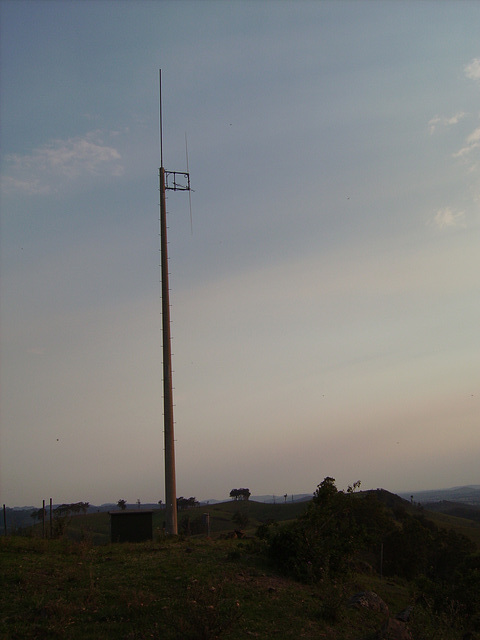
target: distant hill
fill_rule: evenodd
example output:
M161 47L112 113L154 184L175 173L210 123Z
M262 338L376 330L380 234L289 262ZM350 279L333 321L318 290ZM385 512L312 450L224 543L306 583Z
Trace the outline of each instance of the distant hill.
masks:
M314 493L310 493L306 494L293 494L287 495L286 501L284 495L263 495L251 496L250 500L257 502L272 504L282 504L286 502L290 503L293 502L303 502L312 499Z
M480 506L480 485L469 485L450 488L424 491L419 491L407 493L398 493L398 495L409 501L413 496L413 501L425 505L432 503L436 503L445 501L475 506Z
M480 510L480 485L469 485L450 488L394 494L381 490L376 490L385 493L384 500L387 504L392 502L396 498L405 500L409 502L413 501L424 506L431 511L441 512L449 515L464 518L478 522ZM7 530L12 530L24 528L33 524L31 513L41 507L26 506L12 508L6 507ZM304 493L300 494L289 494L285 502L284 495L275 495L271 494L250 496L250 501L267 504L301 503L312 499L313 493ZM89 506L88 513L101 513L118 509L117 502ZM143 503L139 506L135 503L127 503L127 509L132 510L139 508L155 510L159 508L158 503ZM226 497L222 500L213 499L200 501L200 506L213 505L230 502L230 498ZM0 534L3 533L3 518L0 518Z
M314 493L303 493L301 494L288 494L286 501L284 495L269 494L261 495L254 495L250 496L249 501L271 504L280 504L296 502L304 502L312 499ZM232 498L226 497L220 500L217 499L201 500L199 505L212 505L232 501Z
M13 508L6 507L5 513L7 524L7 530L11 531L31 526L35 522L31 516L32 512L37 511L39 508L31 507ZM2 515L0 525L0 532L3 536L4 530L3 514Z
M480 523L480 505L475 506L462 503L445 501L426 503L426 508L430 511L438 512Z

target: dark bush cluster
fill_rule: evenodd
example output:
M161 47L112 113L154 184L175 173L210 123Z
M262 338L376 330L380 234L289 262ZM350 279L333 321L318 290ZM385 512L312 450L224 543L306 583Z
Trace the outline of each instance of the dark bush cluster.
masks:
M301 580L313 581L345 574L361 543L370 535L364 522L367 514L376 504L370 501L362 505L366 514L360 515L360 502L350 487L347 493L337 490L334 479L328 477L318 486L313 498L305 513L294 522L286 525L265 527L259 533L267 542L269 556L282 570Z
M468 538L451 530L441 529L421 514L408 512L396 497L381 491L355 492L359 482L345 492L337 490L334 478L327 477L318 487L304 514L295 521L284 525L262 525L256 534L265 541L269 557L282 571L302 581L341 580L358 561L368 561L385 575L398 576L415 583L418 590L434 601L436 609L454 605L468 616L478 616L480 609L480 556L475 551L475 546Z

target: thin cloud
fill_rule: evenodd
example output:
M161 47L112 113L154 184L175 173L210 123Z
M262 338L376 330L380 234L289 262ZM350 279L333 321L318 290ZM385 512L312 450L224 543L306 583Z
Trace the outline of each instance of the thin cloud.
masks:
M456 151L451 154L453 158L459 160L466 169L473 202L478 202L480 198L480 184L479 180L480 174L479 154L480 144L480 127L476 127L465 139L462 146ZM438 210L429 223L441 230L456 228L466 228L464 211L457 211L450 207L446 207ZM427 123L431 136L440 128L450 127L456 125L469 114L463 111L459 111L450 117L436 115ZM475 58L463 67L464 75L467 79L480 80L480 58Z
M428 123L430 134L434 133L438 127L445 127L454 125L458 123L462 119L466 116L466 113L462 111L455 114L451 117L439 116L438 115L431 119Z
M480 147L480 127L472 132L465 140L465 145L457 152L452 155L456 158L471 154L471 152Z
M470 144L474 143L478 143L480 140L480 127L478 127L467 139L467 143L471 143Z
M480 58L474 58L471 62L466 65L464 69L465 76L470 79L476 80L480 80Z
M18 191L31 195L44 195L57 191L66 179L72 181L88 176L110 176L117 177L122 175L124 171L119 151L113 147L105 144L99 131L88 132L84 137L78 136L64 140L56 139L34 150L29 154L10 154L5 158L6 170L2 180L2 190L7 192Z
M449 207L446 207L437 211L434 217L434 224L441 230L452 228L466 228L465 219L465 215L463 211L455 211Z
M51 191L50 185L47 184L40 180L35 178L29 179L20 179L6 175L1 177L1 191L5 193L22 192L28 195L48 195Z

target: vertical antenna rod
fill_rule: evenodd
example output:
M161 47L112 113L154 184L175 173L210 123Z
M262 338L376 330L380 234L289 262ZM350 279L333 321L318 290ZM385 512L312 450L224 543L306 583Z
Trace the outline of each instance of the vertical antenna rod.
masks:
M188 172L166 172L163 165L162 103L161 98L161 69L159 73L160 95L160 155L161 165L159 171L160 208L160 241L161 263L162 305L163 379L164 424L165 474L166 534L178 534L177 518L176 485L174 439L173 396L171 350L170 315L168 267L166 206L166 190L190 190L190 180ZM173 185L169 186L168 181L169 175L173 181Z
M159 128L160 150L160 166L163 167L163 135L162 112L162 87L161 68L159 71Z

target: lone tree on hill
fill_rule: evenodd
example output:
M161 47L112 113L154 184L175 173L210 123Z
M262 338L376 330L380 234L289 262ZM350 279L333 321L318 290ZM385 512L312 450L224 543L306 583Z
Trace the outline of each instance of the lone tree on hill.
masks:
M125 510L127 505L127 504L126 500L122 499L120 499L117 503L117 505L121 510Z
M38 521L41 521L44 516L46 516L46 509L41 508L37 510L35 510L31 513L31 517L35 520L36 519L38 519Z
M177 507L180 509L187 509L193 507L200 505L199 504L195 497L186 498L182 497L177 498Z
M251 494L250 490L247 488L241 488L239 489L232 489L230 492L230 497L236 500L248 500Z

